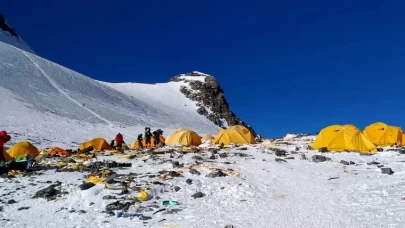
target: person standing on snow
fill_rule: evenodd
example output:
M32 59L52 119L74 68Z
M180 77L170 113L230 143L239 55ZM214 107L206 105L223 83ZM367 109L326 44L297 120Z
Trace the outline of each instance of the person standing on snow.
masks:
M123 137L121 133L118 133L115 138L115 144L116 148L122 148L122 143L123 145L124 141Z
M148 127L146 127L145 130L145 135L146 143L145 143L147 147L150 147L152 134L150 131L151 129Z
M0 161L4 161L5 162L11 159L11 158L8 154L4 149L4 144L8 142L11 138L7 133L6 131L1 131L0 134Z
M138 146L139 144L138 148L143 148L142 142L142 138L143 140L142 134L139 134L137 138L138 142Z

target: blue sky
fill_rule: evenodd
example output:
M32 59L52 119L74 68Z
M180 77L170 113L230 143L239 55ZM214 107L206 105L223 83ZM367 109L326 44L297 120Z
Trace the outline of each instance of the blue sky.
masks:
M214 75L224 89L232 110L266 137L276 137L290 132L315 133L326 125L351 123L363 128L372 122L381 121L405 127L405 110L404 106L405 88L405 1L352 0L328 1L255 1L240 1L180 0L122 1L69 0L64 2L48 0L34 1L4 1L1 9L10 23L23 38L39 55L96 79L113 82L166 82L171 76L196 70Z

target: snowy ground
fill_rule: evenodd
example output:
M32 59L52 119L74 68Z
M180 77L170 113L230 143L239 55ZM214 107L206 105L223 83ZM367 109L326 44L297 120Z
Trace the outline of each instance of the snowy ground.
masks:
M49 170L38 176L9 179L0 178L0 192L3 210L0 214L0 227L155 227L223 227L228 224L232 224L236 227L403 227L405 222L402 216L405 212L404 200L405 156L395 152L382 152L372 156L366 156L355 153L323 153L332 160L320 163L313 162L310 156L321 153L302 149L293 154L297 145L302 146L310 142L296 139L291 145L280 144L275 148L282 148L291 154L284 157L277 157L268 145L249 146L247 150L239 150L235 148L218 152L228 154L227 158L208 159L212 153L187 154L180 158L178 153L172 159L168 155L159 155L156 160L151 159L145 160L148 156L131 160L121 160L115 156L104 156L96 159L112 159L121 162L130 162L134 165L129 169L116 171L120 173L136 172L140 177L133 183L142 184L159 181L167 191L159 195L160 199L147 201L141 205L157 205L161 208L170 209L161 205L163 200L175 200L182 204L171 208L180 210L171 213L161 212L154 215L153 212L144 212L144 216L152 216L151 220L143 221L136 218L118 218L102 213L106 205L115 200L103 200L102 196L114 194L99 184L88 190L81 191L78 187L86 173L75 172L69 173L61 173ZM201 175L192 175L187 168L172 168L171 160L178 161L186 165L195 163L194 154L204 158L201 164L220 168L224 170L231 169L241 176L233 175L213 178L205 177L210 171L204 167L197 168ZM43 199L31 199L35 192L49 185L46 181L62 181L62 190L68 192L56 201L47 201ZM184 171L183 176L165 180L151 176L164 169L176 171L180 169ZM382 174L380 169L375 165L369 165L370 162L377 162L396 171L393 175ZM204 198L194 199L190 196L199 191L205 194ZM342 165L340 160L353 161L356 165ZM6 201L13 199L18 203L8 205ZM276 162L275 158L283 158L287 162ZM186 184L186 179L193 179L192 185ZM177 192L173 191L174 186L178 186L182 189ZM305 154L308 160L303 160L301 154ZM133 213L138 205L130 207ZM26 210L17 210L22 207L30 207ZM247 157L237 155L246 153Z

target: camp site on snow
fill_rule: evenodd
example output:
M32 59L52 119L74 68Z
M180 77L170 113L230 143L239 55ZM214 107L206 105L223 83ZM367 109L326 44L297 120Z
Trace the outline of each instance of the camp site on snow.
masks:
M254 166L265 167L272 169L287 169L289 164L296 168L308 166L313 167L325 163L336 163L336 169L342 169L343 178L355 179L359 175L375 176L379 179L395 174L395 171L380 159L398 156L405 153L403 133L402 128L378 122L366 127L363 131L351 124L326 126L316 135L288 135L284 138L272 139L255 138L251 132L243 126L238 125L219 130L216 135L200 135L191 129L183 128L172 131L165 137L162 130L158 129L152 134L147 126L144 133L131 142L126 142L122 134L118 133L112 140L98 137L84 141L76 148L63 148L51 146L44 148L39 148L29 141L17 142L7 149L2 149L1 183L11 183L18 180L19 192L23 191L22 186L29 190L28 195L18 198L18 210L28 210L40 202L54 203L61 206L55 213L65 213L90 216L96 218L104 217L98 223L110 223L112 219L128 220L132 224L148 224L152 225L173 224L183 224L176 219L182 214L189 215L199 210L198 205L207 200L215 202L226 194L228 204L243 205L251 209L269 203L286 200L294 195L291 189L287 192L273 193L265 197L258 197L261 202L251 199L252 193L246 182L255 170ZM246 220L235 220L223 218L221 223L229 227L244 224ZM3 145L8 143L11 138L5 130L0 133ZM0 189L6 196L2 201L13 200L19 196L12 194L6 194L5 189ZM65 183L62 177L68 174L78 179ZM13 204L9 204L1 208L11 214ZM330 183L339 181L339 177L330 176L326 179ZM264 169L263 178L272 174L269 170ZM57 181L42 182L34 180L45 180L49 178ZM216 204L208 206L207 210L214 210ZM259 218L259 223L263 224L268 220ZM355 223L356 217L344 224ZM324 225L325 223L313 222L312 225ZM331 220L327 224L334 224L339 221ZM337 172L324 170L325 174ZM312 174L312 178L318 179L317 175ZM253 200L253 205L245 204ZM230 190L238 186L235 192ZM75 195L82 196L75 199ZM332 202L337 199L331 197ZM376 168L382 171L375 172ZM305 168L302 172L308 172Z

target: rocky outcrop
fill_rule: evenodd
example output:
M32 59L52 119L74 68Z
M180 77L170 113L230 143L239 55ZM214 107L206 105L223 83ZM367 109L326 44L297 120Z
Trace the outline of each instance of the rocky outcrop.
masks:
M18 34L15 31L7 22L3 14L0 11L0 29L2 29L4 31L8 32L13 36L17 38L19 38Z
M253 128L240 119L238 116L231 111L223 90L213 76L195 71L190 73L182 74L173 77L168 81L183 82L186 84L180 87L180 91L189 99L196 102L198 108L196 111L200 114L207 117L211 121L219 127L226 128L226 126L241 125L249 129L254 135L256 138L256 133Z

